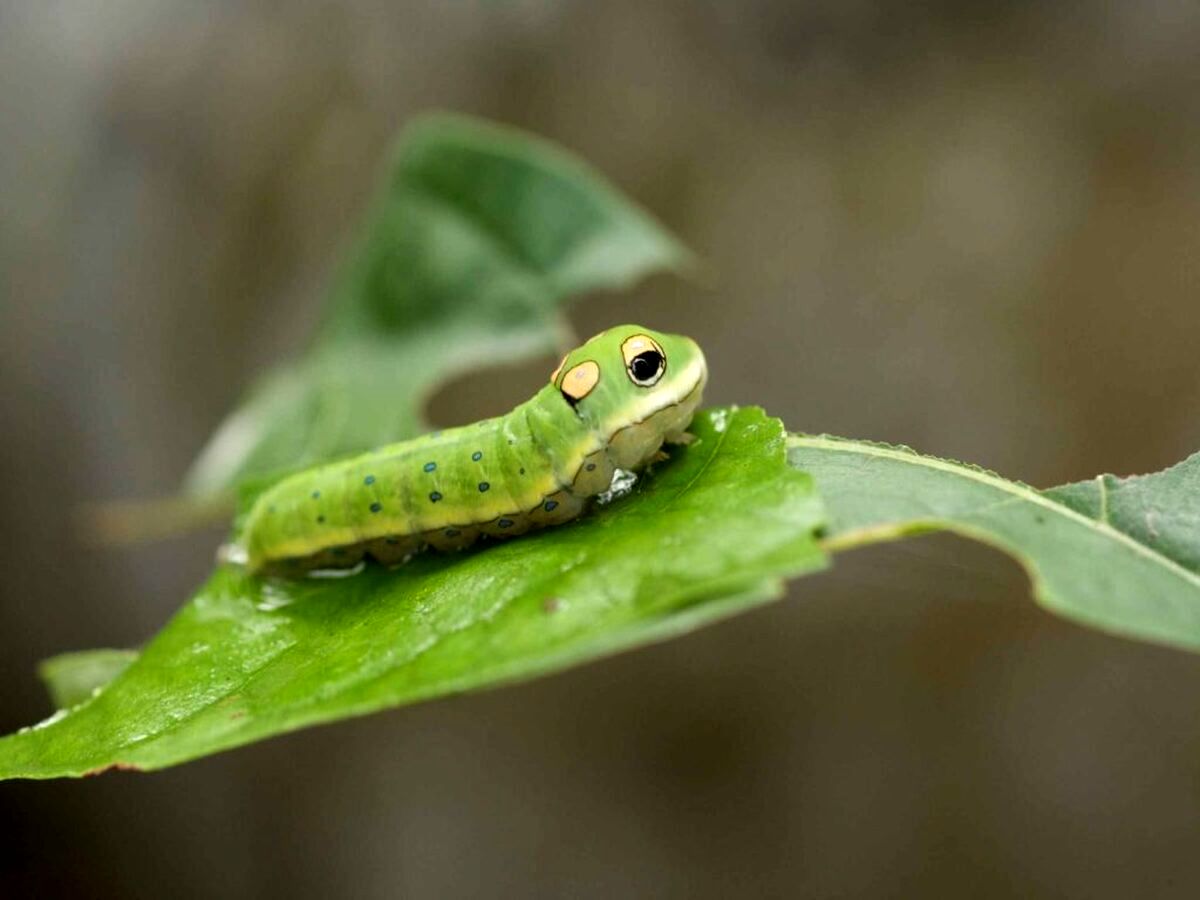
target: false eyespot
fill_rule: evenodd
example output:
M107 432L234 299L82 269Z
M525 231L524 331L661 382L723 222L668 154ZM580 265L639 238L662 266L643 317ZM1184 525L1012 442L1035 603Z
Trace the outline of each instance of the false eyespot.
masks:
M666 368L666 358L661 346L652 338L644 334L636 334L626 339L622 344L621 349L627 372L634 384L644 387L651 387L660 380Z
M576 404L585 398L596 386L600 377L600 369L598 364L594 361L589 360L576 365L566 372L563 377L560 389L569 402Z

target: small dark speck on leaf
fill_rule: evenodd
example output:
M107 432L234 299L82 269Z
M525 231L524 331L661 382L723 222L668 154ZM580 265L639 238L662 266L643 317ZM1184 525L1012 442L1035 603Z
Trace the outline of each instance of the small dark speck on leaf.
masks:
M543 600L542 606L544 613L551 614L558 612L561 608L562 602L559 598L553 597L548 597Z

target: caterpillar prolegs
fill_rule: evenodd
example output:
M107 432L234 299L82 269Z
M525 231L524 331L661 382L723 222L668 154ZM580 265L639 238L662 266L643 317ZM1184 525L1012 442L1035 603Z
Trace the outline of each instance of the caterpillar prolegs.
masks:
M482 536L502 538L569 521L583 513L590 499L608 489L615 470L638 471L654 459L664 443L686 442L686 431L700 402L707 375L703 353L691 339L627 324L601 333L567 355L540 392L505 415L396 444L289 475L259 496L250 510L236 552L251 571L298 575L315 570L352 568L368 555L385 564L397 564L423 548L462 549Z

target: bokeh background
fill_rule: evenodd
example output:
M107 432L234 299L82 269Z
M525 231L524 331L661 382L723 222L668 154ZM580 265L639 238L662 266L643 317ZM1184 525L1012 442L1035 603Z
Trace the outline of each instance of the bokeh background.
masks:
M899 4L873 0L704 2L186 3L181 0L3 1L0 13L0 730L7 732L50 712L33 672L38 659L69 649L134 645L152 633L204 578L219 531L124 550L84 545L71 514L89 500L166 495L253 373L295 351L314 321L332 265L368 199L392 135L415 113L437 107L484 115L552 137L590 160L710 261L709 284L655 278L627 295L588 298L571 315L583 335L625 319L690 332L707 348L713 402L762 403L794 428L891 441L982 464L1037 485L1159 469L1200 448L1200 7L1182 0ZM1030 603L1025 575L1007 557L955 538L937 537L845 555L831 572L794 583L786 601L689 637L537 682L307 731L154 775L0 785L0 896L162 897L730 897L1196 897L1200 891L1200 658L1103 636L1051 618ZM435 417L447 425L506 410L540 385L551 359L451 383L435 400Z

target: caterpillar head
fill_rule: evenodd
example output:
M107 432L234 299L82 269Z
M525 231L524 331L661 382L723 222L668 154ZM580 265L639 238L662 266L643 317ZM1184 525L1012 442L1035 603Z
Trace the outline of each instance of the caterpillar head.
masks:
M672 435L685 429L700 401L707 374L704 356L697 344L685 336L666 334L636 325L624 325L602 332L568 354L551 376L551 383L561 396L590 427L602 434L612 434L623 428L654 418L662 423L664 434Z

